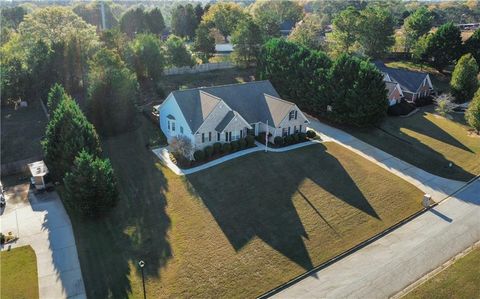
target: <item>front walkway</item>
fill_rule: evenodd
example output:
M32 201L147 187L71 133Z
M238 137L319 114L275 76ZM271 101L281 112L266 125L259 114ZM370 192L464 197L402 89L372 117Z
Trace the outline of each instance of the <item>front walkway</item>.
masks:
M317 132L324 141L333 141L347 148L374 163L400 177L414 185L422 191L431 195L434 201L439 202L466 184L465 182L457 181L443 178L429 173L397 158L360 140L349 134L341 130L334 128L319 121L313 118L309 118L310 122L309 127Z
M222 157L203 164L198 166L187 169L183 169L179 168L176 164L171 161L168 149L168 146L166 147L157 148L152 150L155 155L169 168L177 175L188 175L200 171L204 170L222 163L243 156L256 152L261 151L265 151L265 146L259 142L255 142L256 147L251 148L232 153ZM320 143L323 141L314 140L312 141L308 141L280 148L268 148L268 152L283 152L307 146Z
M444 201L435 207L383 237L341 260L319 271L314 272L302 280L273 296L277 298L388 298L397 293L459 253L480 240L480 180L479 178L454 196Z
M2 250L28 245L32 247L36 254L39 286L39 297L47 299L56 298L86 298L86 294L76 247L72 226L68 215L65 210L61 201L56 192L48 192L40 195L36 195L29 191L29 183L12 187L6 192L7 204L1 219L1 230L3 234L10 231L20 238L14 243L5 245Z

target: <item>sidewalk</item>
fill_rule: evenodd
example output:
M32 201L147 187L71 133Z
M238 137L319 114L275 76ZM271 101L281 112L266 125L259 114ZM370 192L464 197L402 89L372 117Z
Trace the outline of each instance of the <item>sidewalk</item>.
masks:
M435 202L439 202L463 186L466 182L457 181L443 178L429 173L397 158L360 140L345 132L325 124L313 118L309 118L310 122L309 127L317 132L324 141L333 141L349 149L370 161L400 177L409 182L424 192L430 194Z
M177 175L188 175L200 171L204 170L222 163L240 157L256 152L265 150L265 146L259 142L255 142L256 147L251 148L239 151L222 157L198 166L187 169L182 169L172 162L167 147L156 148L152 150L155 155L169 168ZM312 141L308 141L280 148L268 148L268 152L284 152L311 145L320 143L323 141L314 140Z
M389 298L442 264L480 239L480 179L477 180L455 195L430 210L387 235L328 267L316 272L273 296L277 298Z
M86 298L86 294L76 247L72 226L68 215L65 210L61 201L56 192L48 192L37 196L28 191L29 183L10 188L7 192L7 203L4 213L1 217L1 231L5 233L11 231L20 238L14 243L5 245L2 249L7 251L9 247L14 248L27 245L31 246L35 252L37 263L39 290L39 297L47 299L54 298Z

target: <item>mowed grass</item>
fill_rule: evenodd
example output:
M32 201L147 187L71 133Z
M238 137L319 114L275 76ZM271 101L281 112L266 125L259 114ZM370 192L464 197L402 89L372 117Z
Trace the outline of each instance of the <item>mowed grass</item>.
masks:
M11 107L2 107L1 112L1 163L3 164L42 155L42 151L40 142L44 135L47 120L40 103L38 99L29 103L29 107L21 108L15 110Z
M458 260L453 264L418 287L404 297L405 299L436 298L480 298L480 247L477 247L466 255Z
M37 266L35 252L30 246L23 246L7 251L3 251L0 253L1 277L1 298L7 299L11 298L20 299L30 299L39 297L39 293L37 273Z
M306 147L286 153L257 153L233 160L202 172L185 177L177 176L159 163L158 159L144 146L148 136L143 126L135 131L103 141L104 150L111 160L119 180L120 201L111 213L99 221L90 221L71 215L88 298L142 298L142 281L137 262L144 259L147 298L247 298L259 295L329 259L421 209L422 193L415 187L338 145L330 143Z
M480 173L480 137L472 133L470 128L466 125L461 114L451 113L452 119L447 119L436 114L433 106L421 108L416 114L406 118L396 117L387 117L379 127L371 129L347 129L352 135L401 159L436 175L457 180L467 181ZM452 162L452 167L448 166Z

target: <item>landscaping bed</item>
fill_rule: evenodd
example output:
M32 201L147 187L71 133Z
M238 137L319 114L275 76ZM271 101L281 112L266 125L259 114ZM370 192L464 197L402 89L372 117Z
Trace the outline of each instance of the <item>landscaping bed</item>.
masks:
M37 275L37 264L34 250L29 246L24 246L9 250L0 252L1 270L1 281L0 286L2 298L38 298L39 296L38 280Z
M268 146L272 148L280 148L303 142L314 140L317 136L315 132L310 130L305 133L295 133L284 137L278 136L274 138L274 143L268 142ZM255 137L256 141L264 145L266 140L266 132L262 132ZM273 135L269 134L269 138Z
M160 162L143 143L149 138L144 135L145 127L103 141L104 154L110 158L118 180L120 199L118 204L101 222L85 219L71 214L79 256L88 298L121 298L142 296L142 274L137 265L140 259L145 261L144 273L147 296L154 298L252 298L277 286L352 247L421 209L422 192L407 182L337 144L328 142L281 153L265 153L261 151L231 160L192 175L178 176Z

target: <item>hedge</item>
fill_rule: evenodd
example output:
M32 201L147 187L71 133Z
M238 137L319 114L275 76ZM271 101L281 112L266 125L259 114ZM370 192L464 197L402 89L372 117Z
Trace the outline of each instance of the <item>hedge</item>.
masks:
M206 158L210 158L213 154L214 150L212 146L206 146L204 149L205 156Z
M300 133L298 134L299 138L301 141L305 141L307 138L307 134L302 132L303 133Z
M274 139L274 144L278 146L284 145L283 144L284 142L283 137L279 136L276 136Z
M254 145L255 141L255 140L254 136L250 135L247 135L247 137L245 139L247 143L248 148L249 147L252 147Z
M316 135L315 131L311 130L308 130L306 134L308 138L315 138L316 136Z
M233 141L230 143L231 145L232 152L234 152L238 150L239 150L240 146L238 141Z
M247 142L245 138L243 138L239 140L239 145L240 149L245 149L247 145Z
M204 151L200 150L198 150L194 152L194 157L195 161L203 161L205 159L205 155Z
M293 137L293 141L294 143L298 143L299 141L299 137L298 133L296 133L292 135Z
M222 153L229 153L231 151L231 147L230 143L225 143L223 144L222 145Z
M285 137L284 142L287 144L293 144L294 142L293 136L291 135L289 135Z
M219 142L217 142L213 144L213 150L214 154L219 154L221 152L222 144Z

